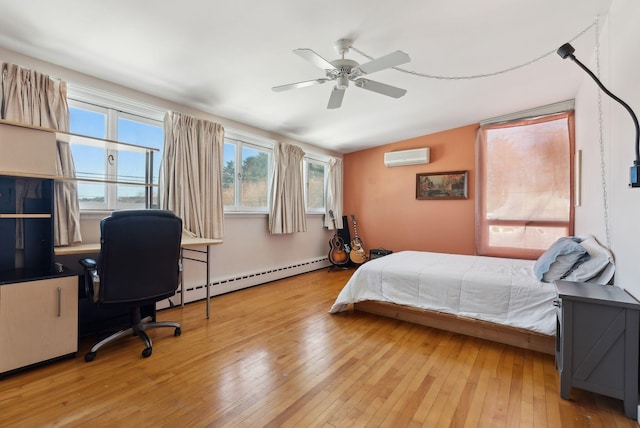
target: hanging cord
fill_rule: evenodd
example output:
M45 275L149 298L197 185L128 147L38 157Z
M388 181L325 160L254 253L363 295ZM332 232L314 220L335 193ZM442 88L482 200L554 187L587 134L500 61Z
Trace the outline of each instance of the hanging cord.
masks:
M598 111L598 123L600 158L601 180L603 203L603 207L605 234L607 247L611 248L611 241L608 210L608 197L606 175L605 150L603 131L603 119L602 96L602 90L598 89L597 97ZM596 18L596 31L595 35L596 39L596 75L600 77L600 40L598 20Z
M556 48L527 62L501 70L496 71L483 74L460 76L454 76L434 75L410 70L399 67L392 67L394 70L420 77L443 80L466 80L489 77L506 73L525 67L541 60L549 56L556 54ZM571 42L577 39L583 35L588 31L595 26L597 30L598 21L596 17L596 21L587 27L569 41ZM349 47L362 56L370 60L374 59L373 57L353 46Z

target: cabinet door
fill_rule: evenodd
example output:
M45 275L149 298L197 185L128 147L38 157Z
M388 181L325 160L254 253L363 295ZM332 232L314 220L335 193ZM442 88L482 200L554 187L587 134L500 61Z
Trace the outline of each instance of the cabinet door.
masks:
M75 352L77 351L78 288L77 283L77 276L70 276L10 284L0 286L0 373Z
M56 164L57 155L56 142L56 134L51 130L38 129L24 125L0 123L0 151L2 155L0 159L0 170L8 174L13 173L18 176L32 176L36 177L47 176L58 176Z

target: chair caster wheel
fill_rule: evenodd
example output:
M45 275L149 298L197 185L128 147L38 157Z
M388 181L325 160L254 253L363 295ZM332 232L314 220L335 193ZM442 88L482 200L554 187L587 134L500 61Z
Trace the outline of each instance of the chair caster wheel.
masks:
M152 353L152 349L151 347L147 347L149 348L145 348L142 352L142 356L145 358L148 358Z
M84 358L85 362L90 362L94 360L96 355L96 353L94 352L88 352L85 356Z
M174 336L180 336L181 334L181 328L179 327L177 328L176 328L174 332Z

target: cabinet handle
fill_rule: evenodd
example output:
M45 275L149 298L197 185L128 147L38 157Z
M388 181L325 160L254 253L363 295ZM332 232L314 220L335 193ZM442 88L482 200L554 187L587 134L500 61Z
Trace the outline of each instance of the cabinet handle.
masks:
M61 293L62 291L60 287L58 287L57 290L57 317L61 317L61 297L62 299Z

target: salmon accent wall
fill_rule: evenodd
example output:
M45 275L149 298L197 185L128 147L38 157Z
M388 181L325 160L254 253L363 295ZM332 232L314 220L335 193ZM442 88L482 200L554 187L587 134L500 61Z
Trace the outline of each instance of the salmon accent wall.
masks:
M474 254L475 221L474 216L475 192L475 141L478 124L467 126L343 155L344 175L344 215L356 215L358 235L363 240L366 252L373 248L383 248L395 251L414 250L463 254ZM469 198L464 200L415 200L416 173L456 171L469 170L468 192ZM384 152L419 148L430 147L430 164L395 167L384 167ZM353 239L353 224L349 221L350 232Z

